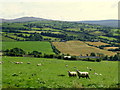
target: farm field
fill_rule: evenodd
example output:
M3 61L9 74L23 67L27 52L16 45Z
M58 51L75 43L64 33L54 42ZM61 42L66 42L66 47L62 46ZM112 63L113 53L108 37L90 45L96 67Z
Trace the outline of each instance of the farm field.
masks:
M65 54L76 55L76 56L83 55L83 56L87 54L90 55L90 53L94 52L95 53L102 53L109 56L114 55L117 53L105 50L100 49L95 47L89 46L83 42L81 41L68 41L66 42L52 42L54 46L55 45L58 50Z
M112 40L118 40L116 38L103 36L97 36L103 39Z
M16 48L20 48L26 51L27 52L38 51L43 53L44 55L44 53L49 54L54 54L54 53L49 42L45 41L18 41L16 42L2 42L2 48L3 50L15 48L18 47Z
M120 47L105 47L103 48L108 50L109 49L118 49Z
M3 36L2 36L0 41L14 41L16 40Z
M117 88L118 80L118 62L116 61L109 61L95 62L77 61L72 61L53 59L39 58L21 57L3 57L2 61L4 62L2 65L2 87L5 88ZM90 79L74 77L69 77L67 71L74 71L78 69L82 71L88 71L90 74ZM11 62L23 62L23 64L16 64ZM93 69L90 72L87 68L88 67ZM41 63L41 67L36 65L40 63ZM31 64L27 64L27 62L31 62ZM97 73L98 75L94 74ZM68 65L68 67L65 66Z
M96 46L106 45L110 45L109 44L101 42L85 42L85 43Z

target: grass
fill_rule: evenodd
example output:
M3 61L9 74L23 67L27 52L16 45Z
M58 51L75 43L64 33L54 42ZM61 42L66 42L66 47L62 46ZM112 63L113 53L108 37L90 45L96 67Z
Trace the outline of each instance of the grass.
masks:
M96 53L103 53L103 54L111 56L112 55L116 54L117 53L105 50L100 49L95 47L89 46L83 42L81 41L69 41L65 42L53 42L53 43L59 51L60 51L65 54L76 55L76 56L83 55L84 56L85 55L86 57L86 54L91 55L89 54L93 52Z
M1 41L16 41L16 40L3 36L2 36L0 40Z
M16 42L3 42L2 45L2 49L4 50L13 48L17 47L22 49L26 51L27 52L35 51L39 51L43 53L50 54L54 54L54 53L49 42L45 41L47 42L41 41L20 41Z
M105 33L101 31L96 31L92 32L89 34L98 36L105 35Z
M103 36L97 36L104 39L113 40L118 40L116 38Z
M4 57L2 58L4 62L2 66L2 87L5 88L110 88L115 87L116 89L118 82L118 62L108 61L98 62L94 62L76 61L72 61L53 59L39 58L21 57ZM68 70L72 71L76 71L74 70L78 69L82 71L87 71L90 73L90 78L92 79L87 79L83 78L79 79L78 77L69 77L67 72ZM23 62L23 64L19 64L11 63L12 62L19 62ZM87 67L92 68L92 71L89 71L87 68ZM37 66L38 62L39 63L43 64L41 66ZM101 75L96 75L94 74L95 72L99 74L103 74L100 76ZM27 62L31 62L31 64L27 64ZM67 63L68 67L64 67ZM64 76L61 76L62 75Z

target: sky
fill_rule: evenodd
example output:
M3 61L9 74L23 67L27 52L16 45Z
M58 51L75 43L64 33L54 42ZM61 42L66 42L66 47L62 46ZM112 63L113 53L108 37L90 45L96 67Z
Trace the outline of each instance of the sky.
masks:
M92 20L101 20L114 19L118 19L118 1L120 0L0 0L0 18L9 19L13 19L23 17L37 17L47 19L59 20L66 21L75 21Z

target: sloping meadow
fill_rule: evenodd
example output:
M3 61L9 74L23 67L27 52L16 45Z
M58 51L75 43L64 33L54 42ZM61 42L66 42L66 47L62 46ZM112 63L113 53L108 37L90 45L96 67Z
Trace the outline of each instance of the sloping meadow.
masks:
M3 57L2 72L2 87L5 88L117 88L118 84L118 62L109 61L95 62L77 61L71 61L55 59L38 58L22 57ZM81 71L85 71L89 72L90 79L74 77L69 77L68 75L68 71L76 71L77 69ZM15 62L22 62L22 64L15 64ZM38 67L37 64L40 64ZM90 68L91 68L91 70L87 69ZM29 65L28 63L29 61ZM66 66L67 64L67 68Z

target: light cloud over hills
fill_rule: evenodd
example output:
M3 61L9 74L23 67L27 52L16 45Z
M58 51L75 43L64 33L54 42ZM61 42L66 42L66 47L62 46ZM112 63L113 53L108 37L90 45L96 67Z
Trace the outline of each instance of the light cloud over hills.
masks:
M40 0L32 1L34 0L29 0L29 3L28 0L18 0L16 3L15 0L6 0L9 2L1 2L0 15L1 18L11 19L16 18L30 16L37 17L49 19L60 20L74 21L87 20L98 20L113 19L117 19L118 17L118 8L117 3L118 5L118 0L97 0L99 1L91 0L75 0L71 1L65 0L58 1L52 0ZM13 2L10 2L11 1Z

